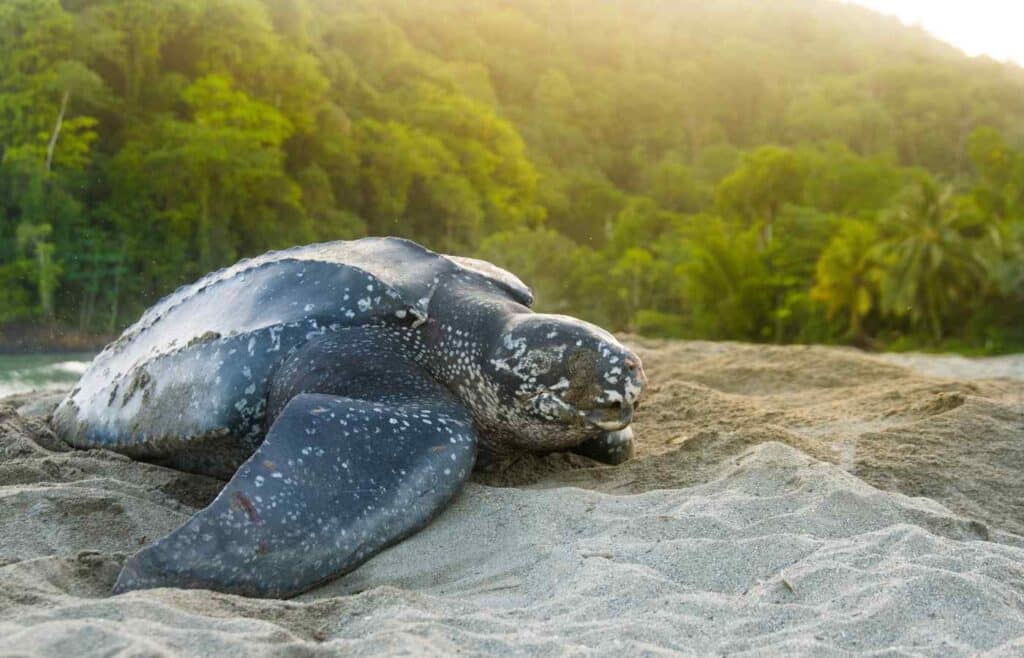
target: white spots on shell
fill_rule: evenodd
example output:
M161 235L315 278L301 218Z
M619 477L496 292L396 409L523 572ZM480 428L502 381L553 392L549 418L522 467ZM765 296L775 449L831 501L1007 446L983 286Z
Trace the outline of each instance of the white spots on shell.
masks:
M522 337L515 338L511 333L507 333L502 336L502 341L505 348L513 351L515 357L522 356L527 347L527 343L526 338Z
M614 389L606 389L602 391L602 395L600 399L601 402L622 402L624 398L622 393Z
M627 378L625 385L625 393L629 401L632 402L636 401L639 397L642 391L642 386L636 382L631 378Z
M549 387L548 386L549 390L555 390L568 389L570 386L570 381L566 378L562 376L559 381Z
M282 326L274 326L267 329L270 335L270 340L271 346L266 350L268 353L281 351L281 340Z

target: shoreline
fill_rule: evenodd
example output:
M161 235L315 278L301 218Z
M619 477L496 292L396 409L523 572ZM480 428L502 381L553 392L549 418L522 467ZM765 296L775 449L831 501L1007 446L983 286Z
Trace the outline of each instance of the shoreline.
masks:
M0 329L0 355L60 354L64 353L99 352L119 334L94 333L71 330L65 330L53 327L9 326Z

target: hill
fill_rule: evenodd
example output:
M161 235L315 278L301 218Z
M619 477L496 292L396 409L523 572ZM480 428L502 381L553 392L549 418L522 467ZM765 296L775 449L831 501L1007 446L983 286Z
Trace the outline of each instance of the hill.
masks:
M0 12L0 324L58 326L90 331L114 331L172 287L247 255L295 243L379 234L401 234L441 250L476 254L508 266L537 288L541 306L650 334L780 341L850 342L883 346L927 345L1000 352L1024 345L1024 128L1024 69L966 56L917 30L859 8L824 0L777 1L529 0L481 3L468 0L349 2L322 0L11 0Z

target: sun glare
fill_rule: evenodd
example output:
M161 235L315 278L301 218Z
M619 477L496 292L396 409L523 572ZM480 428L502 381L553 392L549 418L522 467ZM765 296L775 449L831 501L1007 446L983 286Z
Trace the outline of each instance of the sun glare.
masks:
M1024 66L1024 41L1021 37L1021 27L1024 23L1024 3L1014 0L846 0L898 18L910 25L919 25L933 35L959 48L970 55L986 55L1001 61L1011 60Z

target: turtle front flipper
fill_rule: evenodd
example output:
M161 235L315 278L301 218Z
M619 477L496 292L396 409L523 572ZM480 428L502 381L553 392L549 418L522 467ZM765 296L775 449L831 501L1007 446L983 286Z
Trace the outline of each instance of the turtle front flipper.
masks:
M128 559L114 588L115 593L155 587L205 588L253 596L288 597L352 570L384 548L421 529L446 505L470 476L476 453L476 436L468 412L444 390L424 398L435 385L425 374L403 372L404 382L423 377L417 394L395 396L394 381L381 383L387 403L337 395L303 393L292 398L277 417L263 443L212 503L180 528Z

